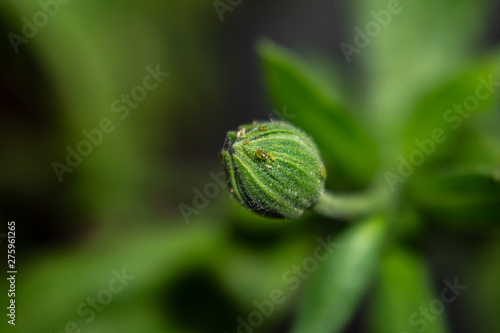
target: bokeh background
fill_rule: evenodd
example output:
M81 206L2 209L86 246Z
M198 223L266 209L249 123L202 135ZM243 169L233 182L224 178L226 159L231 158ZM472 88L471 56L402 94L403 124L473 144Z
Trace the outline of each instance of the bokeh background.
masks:
M470 58L497 50L500 39L499 5L497 1L401 1L407 7L375 41L348 64L338 44L353 41L354 26L361 26L370 19L370 11L386 8L387 1L241 1L223 13L223 21L211 1L193 0L56 1L1 0L0 7L0 209L1 233L7 233L7 221L16 221L17 300L17 326L7 325L3 312L2 331L35 332L64 332L70 322L83 332L237 332L238 316L246 317L255 307L252 301L268 299L272 290L285 287L282 274L311 254L317 236L337 235L346 226L309 214L297 221L265 220L242 209L223 187L215 188L216 194L206 202L196 197L222 168L217 156L227 131L243 123L294 113L283 105L273 105L266 91L254 43L264 36L299 53L327 73L348 105L358 106L360 95L368 95L379 108L394 94L402 98L424 91L423 82L438 82ZM443 280L459 276L469 287L459 300L448 306L441 319L451 332L500 332L500 291L500 228L489 224L473 232L431 227L425 239L409 240L430 265L430 283L439 293ZM82 131L93 131L107 117L114 126L79 164L58 178L54 170L54 162L66 163L68 145L74 150L85 137ZM308 281L304 280L299 291L289 292L286 301L254 332L289 332ZM149 70L158 68L170 74L127 114L113 112L112 103L142 84ZM76 312L80 305L106 288L114 273L124 270L134 278L90 319ZM370 310L371 290L345 328L346 333L372 331L370 318L378 314ZM48 4L49 18L28 38L14 48L8 33L22 36L24 24ZM194 207L196 199L202 207L185 219L179 205ZM404 110L387 115L387 124L406 116ZM3 301L8 287L2 277ZM500 128L497 122L490 125L492 132ZM6 252L6 239L2 238L1 249ZM398 36L393 41L384 37L392 34Z

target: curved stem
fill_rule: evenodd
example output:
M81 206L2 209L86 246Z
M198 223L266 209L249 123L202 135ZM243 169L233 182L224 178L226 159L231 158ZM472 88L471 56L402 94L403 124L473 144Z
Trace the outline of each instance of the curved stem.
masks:
M327 217L339 219L350 219L371 214L382 209L386 200L386 196L382 193L378 191L372 191L353 194L338 194L328 190L326 190L321 196L316 204L312 208L313 211Z

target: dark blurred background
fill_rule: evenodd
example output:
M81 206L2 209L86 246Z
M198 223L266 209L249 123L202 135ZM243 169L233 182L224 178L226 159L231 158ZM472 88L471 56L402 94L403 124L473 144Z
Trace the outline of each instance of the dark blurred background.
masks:
M35 1L1 0L0 35L4 36L0 53L0 222L15 221L18 276L18 325L11 331L28 332L62 332L69 321L75 321L84 332L236 332L237 318L252 310L251 298L264 299L280 282L280 274L309 253L317 233L330 233L338 229L317 218L310 228L302 221L286 229L282 223L267 224L265 220L240 211L226 189L186 221L179 208L182 203L192 207L197 190L214 181L209 173L223 170L217 156L227 132L243 123L280 116L273 109L283 111L285 105L272 105L263 84L254 42L265 36L338 73L337 81L363 91L366 75L374 69L362 61L345 62L339 43L352 40L352 28L365 22L358 15L364 1L243 1L225 14L222 22L211 1L135 1L71 1L50 7L52 14L33 37L13 48L9 32L21 37L25 17L30 21L43 7ZM88 324L74 310L90 296L97 294L122 267L137 278ZM115 127L69 172L64 172L60 180L54 170L54 162L67 165L68 146L74 150L85 137L83 130L92 131L107 117ZM142 83L149 70L158 68L170 74L123 118L110 105ZM500 42L499 3L495 1L477 29L485 31L474 42L472 53L482 53ZM445 252L458 253L464 244L444 244L444 251L433 256L436 282L460 265L457 258L450 260ZM298 293L259 331L288 332ZM449 315L453 332L469 332L463 307ZM364 331L361 319L366 303L350 326L352 332ZM473 253L463 253L464 260L473 261ZM452 266L443 270L441 263Z

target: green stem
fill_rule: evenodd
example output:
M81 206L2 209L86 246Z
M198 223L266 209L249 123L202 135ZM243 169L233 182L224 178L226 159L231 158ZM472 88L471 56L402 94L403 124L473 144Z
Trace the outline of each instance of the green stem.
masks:
M321 196L316 204L312 208L312 210L321 215L332 218L339 219L351 219L372 214L381 210L385 207L386 197L381 191L374 191L352 194L338 194L328 190L326 190Z

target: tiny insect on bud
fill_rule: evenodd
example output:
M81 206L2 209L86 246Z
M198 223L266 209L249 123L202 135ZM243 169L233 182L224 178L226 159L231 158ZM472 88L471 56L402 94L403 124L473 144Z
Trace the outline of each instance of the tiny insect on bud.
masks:
M228 131L225 143L221 152L222 160L226 167L227 181L232 194L245 207L263 216L282 218L298 218L311 206L315 203L323 192L326 175L326 170L315 143L308 135L294 126L284 121L272 121L270 122L255 122L251 124L240 126L237 131Z
M258 159L262 160L267 161L268 157L269 159L269 154L263 150L261 149L257 149L255 155Z

